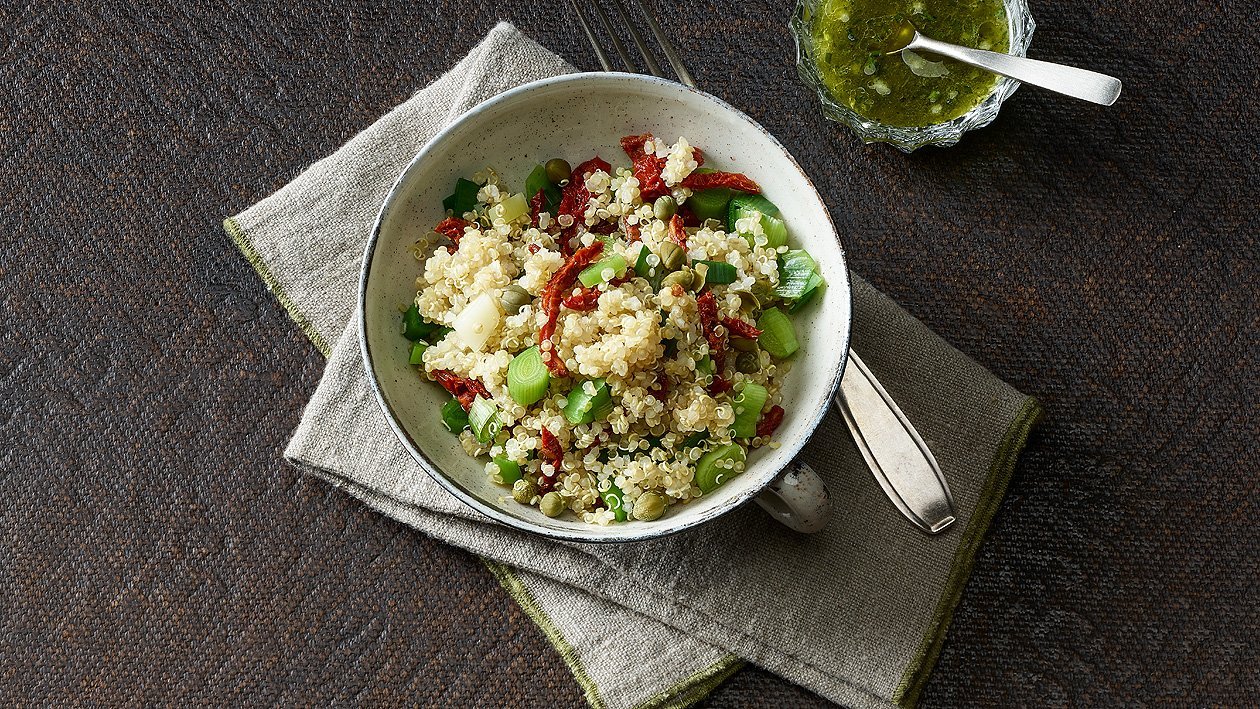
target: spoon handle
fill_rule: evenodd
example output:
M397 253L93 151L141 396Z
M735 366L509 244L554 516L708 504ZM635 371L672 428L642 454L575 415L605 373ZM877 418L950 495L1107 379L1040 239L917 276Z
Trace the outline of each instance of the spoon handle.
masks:
M913 524L929 534L940 533L956 520L953 500L943 474L934 456L900 408L855 352L851 348L848 354L849 360L842 376L836 404L869 468L891 501Z
M1073 67L1006 54L969 48L940 41L916 34L912 42L903 49L918 50L940 55L1039 87L1102 105L1112 105L1120 95L1122 85L1120 80L1104 74Z

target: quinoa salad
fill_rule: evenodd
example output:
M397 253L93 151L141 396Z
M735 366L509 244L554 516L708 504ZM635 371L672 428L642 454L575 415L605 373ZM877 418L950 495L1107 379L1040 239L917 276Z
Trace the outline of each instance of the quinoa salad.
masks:
M682 137L671 143L643 133L620 140L629 165L615 167L597 156L574 166L558 156L535 166L523 183L509 184L490 168L457 182L443 204L448 216L412 249L421 264L414 302L403 307L403 335L409 342L409 364L452 395L438 414L469 455L485 460L486 474L504 489L503 501L535 506L549 518L568 514L593 525L657 520L671 508L711 493L744 470L749 449L779 445L772 438L786 411L779 388L799 347L791 317L826 288L817 265L806 251L792 248L782 215L748 176L707 168L704 154Z

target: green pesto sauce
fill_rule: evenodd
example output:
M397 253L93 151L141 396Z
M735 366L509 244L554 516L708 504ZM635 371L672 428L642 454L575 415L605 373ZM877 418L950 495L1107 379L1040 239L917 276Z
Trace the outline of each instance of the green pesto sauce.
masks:
M925 53L918 56L930 63L919 73L949 73L934 77L916 75L901 54L885 55L876 48L888 46L907 20L927 37L974 48L1005 52L1009 45L1006 15L1003 0L821 0L810 24L817 72L835 101L864 117L890 126L915 127L944 122L965 114L991 94L998 76L956 61Z

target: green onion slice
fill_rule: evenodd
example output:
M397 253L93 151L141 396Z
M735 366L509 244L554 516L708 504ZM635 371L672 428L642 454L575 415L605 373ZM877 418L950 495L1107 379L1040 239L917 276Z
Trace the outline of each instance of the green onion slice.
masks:
M736 268L728 263L716 261L702 260L698 260L694 263L700 264L704 264L708 267L705 276L705 282L708 284L719 285L732 283L736 280L737 274Z
M501 422L499 418L497 408L492 401L478 395L475 399L468 413L470 427L479 442L484 444L492 441L497 434L501 426Z
M535 345L517 354L508 366L507 381L509 394L515 402L524 406L532 405L546 396L550 379L550 374L543 361L539 347Z
M799 343L796 337L792 323L789 317L777 308L769 308L763 312L756 326L763 332L758 339L760 346L773 356L779 359L784 359L793 355L799 348Z
M694 480L703 493L710 493L732 478L740 474L741 470L736 470L734 466L738 463L743 464L746 460L746 452L742 446L736 443L729 443L715 448L702 456L697 462Z
M768 398L768 390L762 385L749 381L744 381L740 386L736 396L732 402L735 410L735 418L732 427L733 436L741 438L753 438L756 434L756 428L760 418L762 409Z
M513 483L522 478L521 466L504 455L494 456L491 462L495 465L497 469L492 475L492 480L498 484L511 486Z
M446 428L453 433L459 433L469 426L469 419L468 414L463 408L458 400L453 397L443 405L441 412L442 421Z
M606 282L622 275L625 271L628 265L624 257L618 254L614 254L595 262L580 272L578 277L583 286L590 287ZM605 272L611 270L613 276L605 278Z

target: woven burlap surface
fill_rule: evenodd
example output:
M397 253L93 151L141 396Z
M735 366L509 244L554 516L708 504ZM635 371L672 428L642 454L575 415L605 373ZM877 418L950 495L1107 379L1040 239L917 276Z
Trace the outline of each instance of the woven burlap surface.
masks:
M321 374L324 359L293 326L220 230L220 220L271 192L453 64L502 16L579 67L593 67L563 4L498 7L459 1L346 7L330 3L43 4L1 9L0 188L4 193L0 341L0 695L12 702L162 701L578 705L581 692L546 641L475 558L434 543L284 466L277 457ZM967 589L925 700L929 706L1188 699L1244 705L1256 701L1256 451L1257 250L1257 88L1238 9L1124 2L1101 6L1076 1L1035 5L1034 55L1096 66L1126 79L1125 95L1113 109L1092 108L1024 88L996 124L954 148L911 155L862 146L816 114L811 97L793 78L784 4L659 7L701 84L761 120L796 155L829 202L855 268L964 352L1047 406L1047 418L1024 457ZM751 668L733 677L709 701L715 705L810 705L816 698Z

